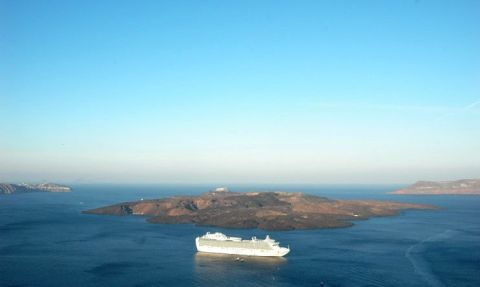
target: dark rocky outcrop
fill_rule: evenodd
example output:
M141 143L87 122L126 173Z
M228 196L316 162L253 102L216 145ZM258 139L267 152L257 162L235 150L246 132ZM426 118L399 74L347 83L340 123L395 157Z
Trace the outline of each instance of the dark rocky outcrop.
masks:
M193 223L199 225L232 228L258 228L268 230L285 230L326 228L351 226L353 220L366 219L373 216L388 216L398 214L401 210L412 209L436 209L432 206L384 201L362 200L333 200L326 198L298 193L276 192L253 192L245 193L223 192L211 192L198 196L181 196L162 199L127 202L85 211L83 213L107 215L139 215L148 216L148 221L154 223Z

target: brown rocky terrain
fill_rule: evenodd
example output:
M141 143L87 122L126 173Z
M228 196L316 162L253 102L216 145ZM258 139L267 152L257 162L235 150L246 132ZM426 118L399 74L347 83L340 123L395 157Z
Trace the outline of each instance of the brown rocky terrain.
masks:
M85 211L83 213L105 215L137 215L148 216L148 221L154 223L193 223L199 225L232 228L258 228L268 230L285 230L327 228L352 226L352 220L366 219L377 216L389 216L398 214L401 210L414 209L436 209L432 206L385 201L363 200L333 200L326 198L298 193L276 192L252 192L246 193L224 192L210 192L199 196L181 196L161 199L127 202Z
M461 179L463 180L449 181L441 181L437 182L431 181L419 181L412 185L403 189L392 192L392 194L401 194L424 195L480 195L480 179Z

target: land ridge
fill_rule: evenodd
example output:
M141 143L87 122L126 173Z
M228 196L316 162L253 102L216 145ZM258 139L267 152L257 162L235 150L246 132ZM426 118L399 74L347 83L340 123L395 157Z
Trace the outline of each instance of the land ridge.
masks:
M109 215L132 215L147 216L149 222L173 224L182 223L191 223L204 226L213 226L229 228L257 228L267 230L283 230L346 227L353 225L352 221L380 216L390 216L399 214L402 210L415 209L437 209L433 206L388 201L366 200L337 200L296 192L249 192L245 193L231 192L217 192L213 191L197 196L176 196L168 198L144 200L129 202L125 202L84 211L86 214Z
M448 181L419 181L405 188L401 189L391 192L391 194L409 195L480 195L480 179L460 179L462 180Z
M0 194L12 194L19 193L42 192L70 192L71 188L65 185L63 185L52 183L29 184L25 183L18 184L8 183L0 183Z

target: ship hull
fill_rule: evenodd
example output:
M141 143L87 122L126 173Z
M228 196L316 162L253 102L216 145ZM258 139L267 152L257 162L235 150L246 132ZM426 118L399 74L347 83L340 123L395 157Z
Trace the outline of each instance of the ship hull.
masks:
M276 250L271 250L253 249L245 248L237 247L239 248L231 247L221 247L203 244L199 244L199 237L196 240L196 245L197 251L202 252L209 253L226 254L248 256L273 257L280 257L284 256L289 253L290 250L286 248L280 248Z

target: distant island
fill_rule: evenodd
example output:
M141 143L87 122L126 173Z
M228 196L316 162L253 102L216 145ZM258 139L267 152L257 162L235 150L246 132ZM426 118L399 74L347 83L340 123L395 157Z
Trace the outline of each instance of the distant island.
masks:
M283 230L346 227L353 225L351 221L372 217L397 215L400 211L410 209L436 209L434 206L385 201L363 200L334 200L323 197L308 195L303 193L275 192L251 192L245 193L231 192L226 189L217 189L198 196L179 196L161 199L126 202L85 211L82 213L104 215L131 215L148 216L148 222L173 224L180 223L192 223L204 226L213 226L229 228L257 228L267 230Z
M463 180L449 181L419 181L412 185L403 189L398 190L391 192L392 194L427 195L480 195L480 179L461 179Z
M18 184L4 183L0 183L0 194L12 194L19 193L42 192L70 192L71 188L67 186L53 183L29 184L24 183Z

